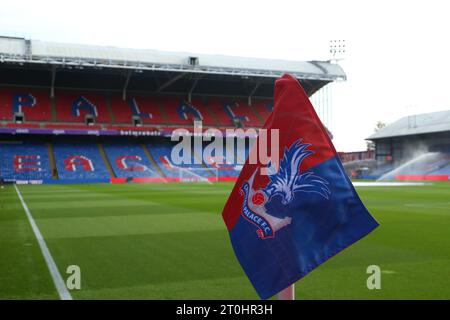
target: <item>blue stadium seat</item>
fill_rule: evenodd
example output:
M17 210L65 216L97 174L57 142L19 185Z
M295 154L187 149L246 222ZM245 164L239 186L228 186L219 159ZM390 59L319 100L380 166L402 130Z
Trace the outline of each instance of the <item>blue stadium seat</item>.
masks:
M415 158L403 165L399 166L395 168L391 166L388 171L381 173L380 169L373 171L372 175L378 174L384 179L394 179L398 176L411 175L446 175L450 174L450 154L443 152L429 152Z
M111 177L101 155L97 144L85 143L54 143L54 152L56 161L56 165L60 179L71 180L74 182L99 182L102 180L107 180Z
M160 178L160 174L150 161L144 151L141 145L129 143L125 144L104 144L104 148L112 167L117 177L155 177Z
M52 177L51 168L49 159L48 148L45 143L21 142L17 143L0 143L0 175L3 179L12 181L21 180L38 180L51 179Z
M175 145L172 143L159 142L155 142L147 146L152 156L158 164L166 176L172 178L179 178L181 169L190 170L195 174L199 175L203 177L208 177L213 176L213 172L208 172L208 170L195 170L198 169L205 169L205 166L201 164L194 164L194 153L191 153L191 164L174 164L171 157L172 147ZM197 149L197 156L201 158L201 152L200 154Z

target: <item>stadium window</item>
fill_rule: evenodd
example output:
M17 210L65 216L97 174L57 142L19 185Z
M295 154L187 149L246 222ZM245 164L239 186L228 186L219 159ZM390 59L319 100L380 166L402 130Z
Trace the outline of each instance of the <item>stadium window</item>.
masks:
M94 116L90 114L87 114L85 117L85 121L86 125L91 126L95 124Z
M24 115L25 114L21 113L18 112L14 114L14 118L13 119L14 123L16 123L20 124L24 122Z
M138 126L136 127L142 126L142 121L140 117L138 116L133 116L132 119L132 125L134 126Z
M236 128L244 128L244 124L239 120L241 119L236 118L232 120L234 121L233 122Z
M188 64L192 66L195 66L199 64L199 58L197 57L192 56L188 57Z
M376 144L377 153L380 154L389 154L390 152L390 145L386 143L380 142Z

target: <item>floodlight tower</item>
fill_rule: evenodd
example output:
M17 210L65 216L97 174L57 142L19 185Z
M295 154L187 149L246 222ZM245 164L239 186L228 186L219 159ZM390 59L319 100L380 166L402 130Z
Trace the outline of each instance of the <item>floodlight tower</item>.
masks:
M333 82L329 82L314 94L311 98L311 100L322 122L328 129L328 130L332 130L332 109L333 87L334 87ZM346 49L346 40L330 40L329 45L329 51L330 57L328 61L335 64L345 59Z
M336 63L341 60L345 59L346 49L346 40L330 40L329 47L329 52L331 56L330 58L330 62Z

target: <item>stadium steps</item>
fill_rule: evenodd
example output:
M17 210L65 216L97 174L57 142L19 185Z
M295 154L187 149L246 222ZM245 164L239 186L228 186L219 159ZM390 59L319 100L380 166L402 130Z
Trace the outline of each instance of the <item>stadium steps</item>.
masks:
M158 100L156 104L158 107L164 120L164 123L162 124L168 125L172 124L170 120L170 118L165 109L161 101L160 102L158 98Z
M204 163L202 158L197 152L194 148L192 151L193 151L193 156L198 160L201 162L203 168L208 169L208 173L212 176L214 176L214 174L212 170L210 170L210 168Z
M110 162L105 152L103 145L99 143L98 145L101 156L109 172L111 177L115 178L116 176L115 172L113 170Z
M215 124L217 128L223 127L222 125L221 127L220 121L216 114L211 110L208 108L206 111L209 113L214 120Z
M253 105L249 105L249 106L251 110L254 114L260 121L262 124L263 126L265 123L265 119L261 116L257 110Z
M233 152L236 159L239 163L243 163L247 162L245 161L246 159L241 158L238 151L237 147L236 146L235 150L232 150L229 145L225 144L225 149L226 147L227 152ZM237 143L235 140L235 144Z
M221 124L220 120L216 113L212 110L209 104L209 100L207 100L205 104L206 106L206 110L211 116L214 120L215 123L218 128L223 127Z
M105 102L108 114L109 114L110 119L110 123L114 124L116 123L114 114L112 108L111 104L110 95L106 95L105 98Z
M56 163L53 147L52 143L48 143L48 152L50 165L53 179L59 179L58 170L57 172Z
M145 144L141 144L141 146L143 149L145 154L152 164L157 170L161 177L166 178L167 178L166 174L163 171L153 157L149 151L146 145Z
M438 172L447 167L450 165L450 160L447 155L447 159L449 160L444 160L446 155L442 154L440 156L440 161L436 161L435 163L435 167L429 169L427 173L428 174L433 174L436 172ZM443 171L445 171L444 169Z
M56 103L56 97L54 96L52 97L50 97L51 114L51 121L53 122L57 121Z

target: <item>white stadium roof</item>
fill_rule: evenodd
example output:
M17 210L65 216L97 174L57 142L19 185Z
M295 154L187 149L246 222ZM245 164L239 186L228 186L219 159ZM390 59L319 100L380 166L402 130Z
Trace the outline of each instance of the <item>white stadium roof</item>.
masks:
M397 121L383 128L374 134L367 138L367 140L373 140L396 137L400 136L415 135L450 131L450 110L438 112L428 113L404 117Z
M59 43L0 36L0 62L46 64L66 66L131 69L138 70L153 70L179 72L202 73L275 78L287 72L301 79L322 80L328 81L345 80L346 76L342 68L337 64L326 61L291 61L215 55L197 54L177 52L168 52L153 50L131 49L74 44Z

